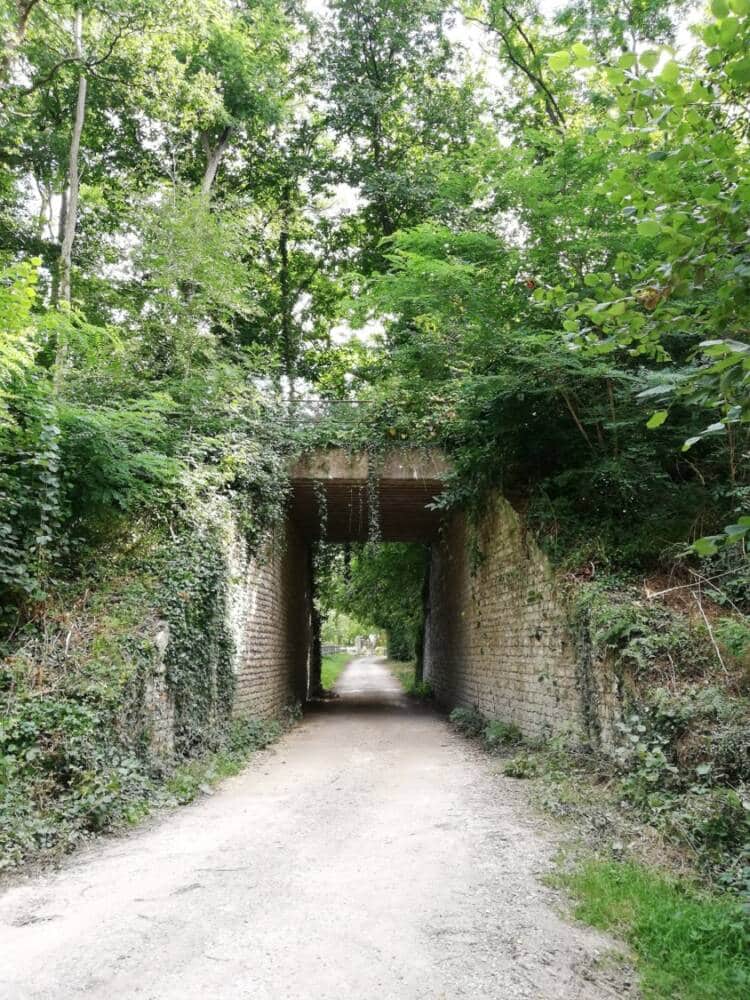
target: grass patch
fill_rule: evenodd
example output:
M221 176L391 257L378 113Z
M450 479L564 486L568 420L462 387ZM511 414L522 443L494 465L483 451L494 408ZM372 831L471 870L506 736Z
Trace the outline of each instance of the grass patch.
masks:
M186 804L194 800L199 793L210 793L213 785L225 778L238 774L243 768L254 751L265 748L276 741L283 732L283 725L275 720L270 722L248 719L241 719L234 722L228 732L225 745L219 750L179 765L166 782L167 804Z
M476 708L456 707L450 713L449 720L454 727L463 735L471 739L481 738L485 750L502 752L509 748L524 743L522 732L516 724L498 720L488 719ZM516 776L529 776L527 775L512 775Z
M636 864L589 860L575 871L561 876L561 883L571 891L576 900L575 915L591 926L617 934L629 943L637 958L644 997L648 1000L745 1000L750 994L750 916L737 901L729 897L708 893Z
M345 652L340 652L322 657L321 670L321 683L324 690L331 690L346 666L353 659L352 654Z
M432 689L429 681L419 681L416 677L416 665L414 661L389 661L387 665L392 674L399 682L407 694L422 699L429 699L432 695Z

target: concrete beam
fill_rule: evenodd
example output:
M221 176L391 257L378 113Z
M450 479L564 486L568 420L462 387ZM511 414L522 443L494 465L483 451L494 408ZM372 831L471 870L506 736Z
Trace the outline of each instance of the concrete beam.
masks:
M369 537L371 524L370 502L373 485L368 474L369 460L367 452L349 452L342 448L314 452L297 461L291 469L292 493L291 514L303 534L310 539L324 537L330 542L364 541ZM382 541L432 541L438 536L443 515L430 506L441 492L450 467L442 451L395 447L378 457L376 486L379 532Z
M292 481L299 480L337 480L349 482L358 481L365 483L368 479L369 460L367 452L351 452L340 448L316 450L298 459L293 465L290 471ZM382 453L377 464L379 480L424 480L432 482L442 482L451 470L450 464L440 449L422 449L398 447Z

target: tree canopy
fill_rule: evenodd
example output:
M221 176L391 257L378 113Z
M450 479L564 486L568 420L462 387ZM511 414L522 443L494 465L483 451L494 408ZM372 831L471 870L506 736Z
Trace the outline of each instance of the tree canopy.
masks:
M357 400L358 418L320 422L316 440L382 446L394 440L445 447L457 470L443 502L477 506L491 486L522 497L548 548L572 565L598 560L633 568L672 559L694 543L693 557L741 559L750 526L748 426L750 422L750 177L748 170L750 5L747 0L714 0L707 12L679 3L562 3L551 16L534 3L342 0L307 8L277 0L99 0L9 0L0 4L3 57L0 71L0 581L6 618L44 593L92 547L141 521L167 522L199 492L214 488L236 496L256 534L283 509L282 455L311 439L305 412L310 400Z

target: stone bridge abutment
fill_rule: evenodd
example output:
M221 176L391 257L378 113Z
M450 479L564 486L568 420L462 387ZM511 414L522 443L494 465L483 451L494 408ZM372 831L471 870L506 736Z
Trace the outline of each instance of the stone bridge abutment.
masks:
M445 513L433 505L450 467L440 452L397 449L376 457L336 449L309 454L291 469L292 494L286 525L268 544L264 553L250 564L243 582L245 618L237 623L242 635L238 644L236 713L246 715L274 716L292 701L305 701L320 681L316 667L311 544L320 539L333 543L368 540L422 542L430 545L429 584L426 595L423 670L441 707L476 707L488 717L516 724L526 736L539 737L567 730L582 731L585 716L581 678L563 588L542 552L526 533L521 515L500 495L491 496L483 515L470 521L460 512Z

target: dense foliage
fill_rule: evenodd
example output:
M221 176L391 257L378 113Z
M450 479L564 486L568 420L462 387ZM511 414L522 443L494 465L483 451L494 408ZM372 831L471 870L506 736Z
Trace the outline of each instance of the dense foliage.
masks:
M367 543L354 546L324 546L317 556L318 598L324 615L335 614L346 608L363 627L388 634L388 654L393 660L408 661L417 657L420 645L422 617L422 597L427 557L427 547L414 543L395 543L379 544Z
M232 680L225 618L226 524L233 518L252 551L285 510L285 457L295 448L329 442L376 452L393 441L443 446L456 470L443 501L479 510L488 489L498 487L523 504L550 552L577 579L609 569L627 576L673 568L679 558L704 580L722 579L715 597L736 619L721 627L741 645L748 610L750 303L748 130L750 5L747 0L713 0L692 35L681 29L690 4L655 0L635 6L565 0L548 16L531 0L511 8L497 0L337 0L305 7L280 0L0 0L0 614L3 788L12 809L32 786L28 842L44 842L44 816L66 809L71 829L100 827L127 784L133 801L149 775L143 733L122 723L154 660L153 634L164 620L171 632L166 674L177 706L178 751L187 754L225 739ZM411 659L419 640L425 552L419 547L364 546L319 556L319 602L389 634L393 655Z
M247 487L255 447L241 413L276 388L368 403L365 435L443 443L455 459L456 475L448 501L475 502L489 484L530 495L532 515L553 548L570 561L649 564L698 536L704 554L745 537L748 497L748 325L746 51L749 17L743 0L715 3L707 23L673 49L678 9L657 2L624 16L617 6L563 6L551 21L530 5L514 12L491 0L457 7L379 0L365 5L338 0L318 17L270 0L231 5L215 0L166 5L157 0L79 6L41 1L3 7L1 263L0 441L3 457L0 579L11 603L43 592L52 572L119 517L168 503L183 490L184 472L206 462ZM345 320L380 324L382 335L343 338ZM481 75L475 58L480 43L495 50Z

